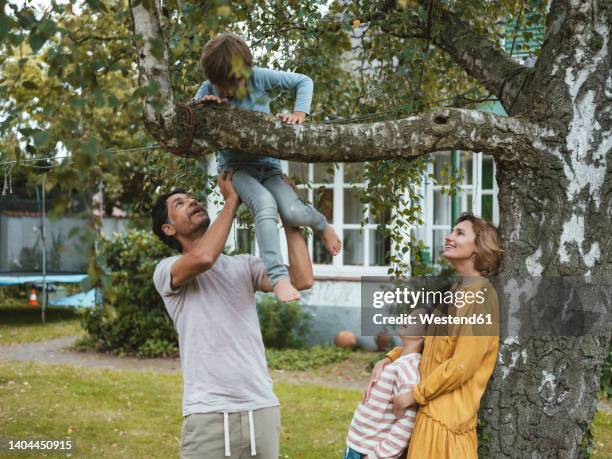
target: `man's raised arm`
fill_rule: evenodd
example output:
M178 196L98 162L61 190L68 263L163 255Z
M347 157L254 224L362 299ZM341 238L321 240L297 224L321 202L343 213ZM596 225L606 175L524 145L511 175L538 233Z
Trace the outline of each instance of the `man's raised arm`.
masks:
M288 269L291 282L294 287L299 290L310 289L313 284L313 268L306 242L299 228L291 227L284 225L285 232L288 246L288 252L289 264Z
M223 209L201 238L190 248L183 248L183 255L171 267L171 288L177 288L188 282L200 273L210 269L224 249L237 209L240 204L240 200L231 183L231 174L216 177L217 181L225 202Z

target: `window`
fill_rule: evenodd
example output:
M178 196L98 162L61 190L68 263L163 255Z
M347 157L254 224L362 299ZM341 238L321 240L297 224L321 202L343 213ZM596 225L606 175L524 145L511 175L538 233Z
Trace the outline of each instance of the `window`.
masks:
M343 242L343 251L336 258L330 256L317 236L309 238L308 244L316 275L343 276L386 275L390 263L389 254L394 250L390 238L377 229L378 222L372 220L362 228L361 224L370 209L360 200L360 194L366 185L364 177L364 163L328 164L311 164L292 162L283 162L284 171L296 181L300 198L313 204L333 226ZM424 242L433 264L439 264L444 245L444 238L451 230L453 213L470 212L479 215L497 225L499 221L499 214L495 176L495 164L492 157L478 153L456 152L454 159L460 163L462 178L457 196L452 197L442 189L452 170L451 152L438 152L429 164L421 193L423 214L425 224L414 230L416 237ZM249 230L243 221L239 220L228 240L228 245L242 252L258 253L253 229ZM220 209L209 201L209 212L213 220ZM209 164L209 174L215 173L216 166L212 160ZM286 242L281 235L281 246L286 260ZM388 212L383 218L385 222L389 222L392 214Z
M431 260L434 265L438 264L444 247L444 238L451 230L453 223L453 212L457 216L463 212L471 212L488 220L497 226L499 219L499 212L497 200L497 187L495 179L495 164L492 157L478 153L474 154L470 152L439 152L434 154L432 160L427 169L427 176L422 194L425 225L416 231L418 238L422 239L430 252ZM454 160L459 162L462 177L457 196L453 197L444 191L444 183L448 183L448 177L452 172L452 155L456 155Z
M362 228L362 222L368 214L369 209L360 199L366 185L364 177L364 163L349 163L337 165L329 164L310 164L291 162L287 164L287 174L298 182L299 194L302 199L313 204L333 226L343 242L343 250L339 256L331 258L317 236L309 239L309 247L315 266L315 273L336 275L343 274L385 274L389 264L390 238L377 229L378 222L372 220ZM391 215L386 215L385 222L389 219ZM368 270L364 271L365 266Z

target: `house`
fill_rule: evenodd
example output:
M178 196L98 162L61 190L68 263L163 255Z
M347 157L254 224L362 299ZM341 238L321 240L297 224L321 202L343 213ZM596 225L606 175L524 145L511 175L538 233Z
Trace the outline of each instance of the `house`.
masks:
M299 185L299 194L303 199L314 203L333 225L343 242L343 250L339 256L332 258L325 250L317 237L309 237L308 244L314 268L315 283L312 289L303 295L303 301L307 309L313 313L311 343L330 343L338 331L349 330L360 336L361 278L365 276L386 276L389 268L389 261L386 252L396 250L388 238L380 235L374 223L361 227L363 205L359 200L359 189L365 186L362 177L364 163L340 164L336 166L325 164L308 164L283 161L283 169L288 175L299 177L303 183L309 182L311 186ZM421 193L424 225L410 229L418 239L423 241L431 261L434 265L438 263L444 243L444 236L452 229L452 213L471 211L497 224L499 220L494 160L489 155L460 152L440 152L433 155L433 159L424 175ZM463 172L460 190L454 204L452 199L433 178L439 177L443 169L450 169L452 157L459 159ZM257 253L258 249L251 230L235 223L228 239L229 249ZM213 217L220 209L215 196L210 196L208 203L209 212ZM361 344L373 347L373 337L361 337ZM208 166L210 175L216 171L216 162L213 157ZM286 242L281 235L283 254L287 261Z
M83 229L90 227L91 223L87 216L82 213L83 205L78 205L75 213L69 213L57 218L51 218L48 214L52 207L53 199L48 200L44 220L40 201L30 198L25 190L15 190L15 194L0 197L0 273L42 273L42 226L44 221L47 271L51 273L82 273L86 271L87 263L87 243L81 240L84 234ZM128 225L128 219L122 217L104 216L102 232L106 234L124 231Z

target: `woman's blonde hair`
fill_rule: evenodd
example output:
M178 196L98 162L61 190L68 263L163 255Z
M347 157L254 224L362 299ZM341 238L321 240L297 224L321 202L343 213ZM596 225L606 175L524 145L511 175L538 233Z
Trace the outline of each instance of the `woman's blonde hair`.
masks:
M475 261L475 267L483 277L489 277L497 273L502 260L503 252L498 231L496 227L487 221L470 213L464 213L456 220L455 225L465 221L471 222L476 236L475 244L478 250Z

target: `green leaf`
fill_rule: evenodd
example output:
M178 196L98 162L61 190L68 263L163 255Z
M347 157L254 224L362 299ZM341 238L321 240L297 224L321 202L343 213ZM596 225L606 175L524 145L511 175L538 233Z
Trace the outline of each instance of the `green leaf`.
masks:
M94 102L95 106L99 108L104 106L105 104L104 96L103 92L99 89L96 89L93 94Z
M43 130L37 129L36 128L32 134L32 137L35 143L38 147L40 147L46 143L48 142L49 136L47 132Z
M22 82L22 86L27 89L34 90L38 89L38 87L36 83L30 80L27 80Z
M163 60L164 44L163 40L159 38L155 38L155 39L148 40L151 46L151 54L159 60Z
M37 33L32 31L29 36L29 44L31 48L34 53L38 52L42 46L46 43L47 39L46 37Z
M84 151L91 155L95 155L98 151L98 143L96 139L94 138L90 138L88 142L84 144L82 144L82 147Z
M23 33L12 33L7 36L9 37L8 38L9 42L15 46L19 46L24 40L26 35ZM4 40L3 36L2 36L4 31L2 30L1 19L0 20L0 41Z
M76 96L75 96L70 99L70 105L71 105L75 108L80 109L84 107L85 105L85 101L83 98Z

